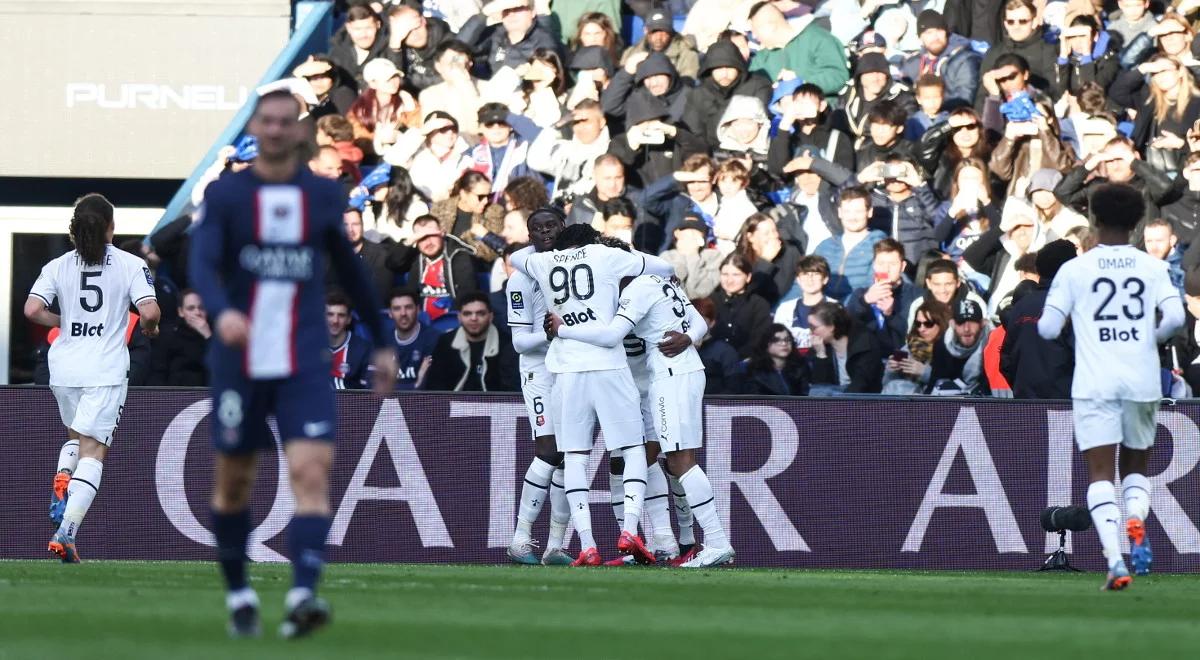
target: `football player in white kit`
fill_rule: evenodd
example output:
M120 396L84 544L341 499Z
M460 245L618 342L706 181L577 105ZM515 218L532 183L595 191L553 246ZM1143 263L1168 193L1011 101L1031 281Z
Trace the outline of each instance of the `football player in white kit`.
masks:
M702 446L703 422L704 367L690 337L686 349L672 356L661 350L648 350L646 359L651 375L649 398L654 420L653 437L667 458L668 469L682 485L692 512L704 532L704 548L691 559L679 565L686 567L706 567L731 563L735 556L716 511L711 484L695 460L695 450ZM608 325L566 325L556 316L551 317L552 333L563 340L574 339L603 347L618 346L630 330L643 341L658 343L677 334L692 331L697 324L708 330L703 317L695 312L683 291L671 280L655 275L643 275L635 278L621 290L618 312Z
M1144 202L1138 189L1119 184L1104 184L1092 193L1089 206L1098 234L1098 246L1064 264L1054 278L1037 328L1044 339L1056 339L1069 319L1074 332L1075 364L1072 392L1075 439L1088 467L1089 481L1087 501L1108 564L1105 590L1121 590L1133 582L1120 551L1121 508L1117 505L1115 485L1118 444L1120 475L1133 563L1138 574L1148 574L1151 556L1143 525L1150 508L1150 483L1145 475L1149 452L1154 442L1157 427L1155 417L1162 397L1157 346L1171 337L1186 318L1178 290L1172 285L1166 264L1129 245L1129 236L1144 215Z
M655 561L636 532L643 505L646 481L645 450L641 440L642 421L636 388L621 346L604 348L573 340L553 341L547 352L546 365L555 376L551 405L558 450L566 452L564 474L567 498L582 550L574 566L594 566L602 563L591 530L587 465L596 420L600 424L608 450L624 450L624 481L625 519L617 547L622 554L631 554L646 564ZM588 225L571 225L560 234L553 252L534 253L532 246L512 254L511 265L538 282L550 310L566 325L608 325L615 312L620 279L649 272L670 276L674 272L669 263L655 256L628 252L596 244L599 233ZM530 215L530 222L543 213L562 215L557 209L543 208Z
M148 338L157 336L160 316L150 271L143 259L113 247L113 206L101 195L92 193L77 200L69 231L75 249L46 264L31 290L24 307L25 317L38 324L60 328L60 335L48 351L50 384L69 438L60 452L50 514L57 527L47 549L66 563L80 562L74 538L97 492L105 459L126 399L129 360L126 337L131 302L138 310L142 331ZM55 314L48 309L57 301L61 313Z
M550 404L554 375L547 369L545 361L549 342L542 325L548 312L542 291L532 279L519 271L514 271L506 283L506 296L513 346L519 356L521 387L535 441L535 455L524 477L514 537L506 553L512 561L522 564L538 564L539 560L534 551L536 544L531 537L532 526L548 497L551 502L551 517L549 538L540 562L545 565L568 565L575 560L562 548L570 513L564 489L563 453L557 450L554 432L554 420ZM554 242L565 227L564 219L560 214L542 213L528 217L527 224L531 243L537 252L547 252L553 249Z

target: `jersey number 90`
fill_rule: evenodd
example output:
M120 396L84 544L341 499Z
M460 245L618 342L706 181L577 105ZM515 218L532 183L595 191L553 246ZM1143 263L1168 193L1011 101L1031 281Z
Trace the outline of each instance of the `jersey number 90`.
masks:
M566 267L560 266L553 268L550 272L549 277L551 288L554 293L553 304L561 305L571 298L581 301L590 299L595 293L594 275L589 265L585 264L579 264L572 267L569 271Z

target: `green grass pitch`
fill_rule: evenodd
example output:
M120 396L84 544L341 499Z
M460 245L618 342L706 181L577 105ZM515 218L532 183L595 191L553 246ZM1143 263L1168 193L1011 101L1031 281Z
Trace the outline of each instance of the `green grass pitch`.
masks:
M1101 575L909 571L584 569L496 566L334 564L328 567L322 591L334 606L334 624L309 639L284 643L274 636L290 574L286 565L253 565L253 583L264 603L264 638L237 642L225 638L223 602L216 565L192 562L90 562L71 567L52 562L0 561L0 660L51 658L259 659L466 658L558 659L765 658L1087 658L1187 658L1200 654L1200 575L1158 575L1139 579L1124 593L1100 593Z

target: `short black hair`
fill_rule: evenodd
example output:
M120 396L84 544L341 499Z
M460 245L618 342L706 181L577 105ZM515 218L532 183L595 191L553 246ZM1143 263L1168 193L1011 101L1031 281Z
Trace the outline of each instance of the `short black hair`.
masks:
M627 217L636 219L637 215L637 211L633 202L623 196L619 196L601 203L598 210L605 219L617 215L622 215Z
M470 61L474 60L472 48L463 41L455 39L450 39L437 46L435 50L434 57L435 61L439 59L448 51L453 51L465 55Z
M991 70L996 70L1008 66L1012 66L1018 69L1018 71L1026 73L1030 71L1029 63L1024 57L1018 54L1009 52L999 55L993 64Z
M944 273L953 274L957 281L959 276L959 272L956 264L949 259L941 258L930 262L927 267L925 273L925 280L936 274Z
M1131 233L1141 221L1145 212L1146 204L1140 191L1128 185L1117 183L1107 183L1099 186L1092 192L1089 202L1089 208L1095 224L1099 227L1103 227Z
M390 290L387 297L388 307L390 307L393 300L399 297L408 297L412 299L415 305L420 306L420 295L413 289L405 287L397 287Z
M879 102L872 108L868 114L868 123L884 123L899 127L903 127L906 123L908 119L908 114L903 107L891 100L886 99Z
M483 303L489 312L494 312L490 298L487 293L480 291L472 291L460 295L456 298L455 305L455 309L461 312L466 305L477 302Z
M340 290L332 290L327 293L325 300L325 306L345 306L348 312L352 310L353 306L351 300L345 293Z

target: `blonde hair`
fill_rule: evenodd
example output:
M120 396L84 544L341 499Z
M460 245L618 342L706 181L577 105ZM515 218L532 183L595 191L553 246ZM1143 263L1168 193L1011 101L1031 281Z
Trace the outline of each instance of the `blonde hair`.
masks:
M1181 120L1184 116L1192 98L1198 95L1197 88L1189 71L1179 63L1165 55L1157 54L1150 58L1150 62L1165 60L1171 62L1175 65L1178 82L1175 88L1177 94L1173 103L1168 97L1168 92L1155 85L1152 75L1149 86L1149 92L1154 108L1154 115L1157 122L1161 123L1172 111L1176 120Z

